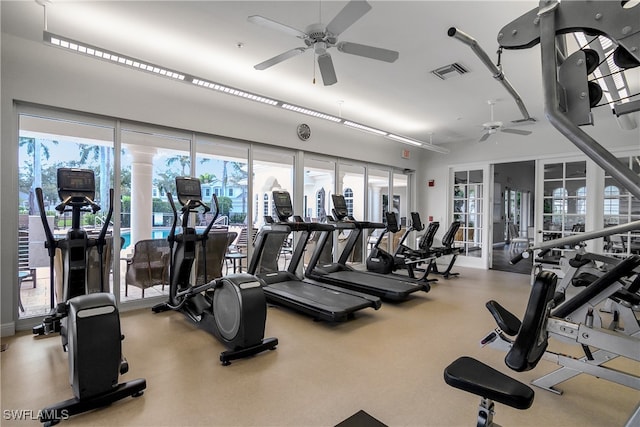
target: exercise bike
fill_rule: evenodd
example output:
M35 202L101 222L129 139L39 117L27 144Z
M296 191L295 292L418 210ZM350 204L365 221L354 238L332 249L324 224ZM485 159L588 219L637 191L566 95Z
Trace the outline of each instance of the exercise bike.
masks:
M266 320L266 300L263 290L264 283L254 275L239 273L215 279L196 286L191 284L191 274L196 255L197 243L201 242L203 254L202 259L206 260L206 242L212 227L219 213L217 197L213 195L213 204L216 212L203 233L198 234L195 228L189 226L189 216L202 208L205 214L212 209L203 203L201 197L201 185L199 179L190 177L176 177L177 199L181 203L182 227L181 233L176 233L178 214L171 192L166 194L173 211L173 222L168 238L171 256L169 275L170 287L168 301L152 307L154 313L170 310L180 311L194 324L213 335L229 349L220 354L220 360L223 365L229 365L232 360L254 355L267 350L274 350L278 343L277 338L263 338Z
M93 200L95 196L95 179L93 170L62 168L57 171L58 192L61 202L55 209L61 213L72 210L72 225L65 238L56 241L47 220L42 189L36 188L36 196L46 237L46 245L50 259L51 312L40 325L33 329L34 334L45 335L60 331L64 351L69 353L69 371L74 397L45 408L39 412L39 420L47 425L53 425L71 416L105 406L123 398L141 396L146 388L146 380L140 379L118 384L118 375L128 372L128 362L122 356L121 341L125 338L121 333L119 314L114 295L105 292L105 264L104 260L106 243L105 237L112 213L113 199L113 188L110 192L110 207L105 221L97 239L89 238L80 225L81 212L91 212L95 214L100 208ZM54 308L55 294L54 267L56 252L59 248L62 261L62 275L63 291L62 299ZM94 248L98 255L99 288L95 291L89 287L95 267L91 262Z

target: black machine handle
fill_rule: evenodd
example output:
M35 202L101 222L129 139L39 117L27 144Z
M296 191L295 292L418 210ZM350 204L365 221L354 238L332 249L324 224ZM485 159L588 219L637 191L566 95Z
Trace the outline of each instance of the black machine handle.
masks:
M42 188L38 187L35 189L36 199L40 213L41 221L42 221L46 239L45 246L47 248L50 261L50 308L53 308L55 304L55 296L53 291L54 287L54 262L55 252L58 245L49 225L44 207L44 200Z
M44 200L42 188L39 187L35 189L36 199L39 208L41 220L42 221L46 239L45 245L48 250L50 258L55 255L55 251L57 244L56 240L52 232L48 222L44 206Z
M212 205L214 213L214 217L213 218L207 226L203 233L203 240L206 240L208 238L208 234L218 217L220 212L218 199L215 193L212 196ZM200 204L205 207L205 212L212 210L202 203Z
M177 223L178 216L176 207L171 193L167 192L166 195L169 203L172 209L173 215L173 220L171 229L167 238L169 242L170 246L172 246L174 241L175 241L175 231Z

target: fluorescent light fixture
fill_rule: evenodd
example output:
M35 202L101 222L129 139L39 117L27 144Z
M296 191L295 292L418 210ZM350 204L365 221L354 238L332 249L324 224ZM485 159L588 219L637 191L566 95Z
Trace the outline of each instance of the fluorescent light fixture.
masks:
M379 135L386 136L387 136L387 132L374 128L370 127L357 123L345 120L343 123L344 125L361 130Z
M447 149L428 143L398 135L328 114L284 102L203 79L138 59L94 46L51 33L45 30L42 35L45 42L62 49L111 63L120 65L134 70L138 70L191 84L197 86L264 104L279 107L291 111L348 126L355 129L386 137L399 142L442 153L450 153Z
M156 65L137 60L114 52L99 48L64 37L56 35L45 30L43 35L44 41L52 45L81 54L115 63L127 67L141 70L169 78L182 81L187 77L184 74Z
M416 146L422 146L422 143L416 140L410 139L406 137L401 136L389 133L390 134L386 135L388 138L404 143Z
M425 143L415 139L406 137L399 135L388 133L386 137L404 143L416 146L443 154L448 154L451 150L435 145L433 145L432 140L432 134L430 137L430 143Z
M254 101L274 106L278 104L278 101L258 95L247 92L237 89L229 87L197 78L194 78L190 81L195 85L207 88L232 95L248 99Z
M343 121L342 119L337 117L305 108L285 103L282 103L281 107L288 110L293 111L315 117L327 120L338 123Z

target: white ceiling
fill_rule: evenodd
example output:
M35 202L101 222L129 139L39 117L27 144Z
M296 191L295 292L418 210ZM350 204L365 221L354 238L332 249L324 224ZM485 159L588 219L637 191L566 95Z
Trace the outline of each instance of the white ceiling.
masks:
M347 1L175 1L53 1L47 6L48 30L83 42L200 77L342 117L392 132L427 141L432 132L434 143L476 141L482 134L482 123L489 121L490 112L487 100L496 100L495 119L507 122L522 117L512 98L467 46L447 36L447 28L454 26L475 38L493 60L497 61L497 34L502 27L538 5L537 1L371 1L372 10L340 35L339 40L371 45L399 51L400 57L395 63L380 62L331 50L338 80L334 86L324 86L316 68L317 83L313 84L314 70L313 55L310 51L263 71L254 70L253 65L293 48L304 46L302 40L249 22L247 16L257 14L302 30L321 19L326 25L344 6ZM539 50L537 46L531 49L503 52L502 59L505 75L520 94L529 112L539 122L523 127L534 132L537 127L548 126L544 120ZM34 1L2 2L2 31L36 41L42 40L44 9ZM454 62L461 63L471 71L467 74L444 81L432 75L429 71ZM640 89L637 74L631 81L633 94ZM165 79L157 78L158 90L163 90ZM103 67L107 74L113 66Z

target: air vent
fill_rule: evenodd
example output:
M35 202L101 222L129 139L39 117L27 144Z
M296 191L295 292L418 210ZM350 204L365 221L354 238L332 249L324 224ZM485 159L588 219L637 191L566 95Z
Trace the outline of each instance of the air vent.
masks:
M468 71L462 64L458 63L454 63L447 65L431 71L432 74L443 80L446 80L467 73Z

